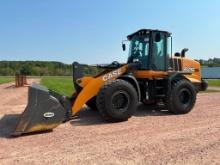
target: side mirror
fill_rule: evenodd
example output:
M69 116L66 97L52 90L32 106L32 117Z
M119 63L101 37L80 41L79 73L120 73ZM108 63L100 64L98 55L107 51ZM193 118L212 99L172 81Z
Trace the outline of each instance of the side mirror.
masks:
M127 50L126 49L126 44L123 43L122 46L123 51Z
M181 52L181 57L185 57L185 54L188 50L188 48L184 48Z

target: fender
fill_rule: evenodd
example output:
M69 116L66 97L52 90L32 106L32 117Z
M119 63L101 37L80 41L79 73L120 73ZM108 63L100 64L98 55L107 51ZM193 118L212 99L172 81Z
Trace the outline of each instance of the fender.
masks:
M117 78L120 79L125 80L126 81L133 85L137 92L138 96L138 101L142 100L141 99L141 96L140 87L138 82L136 78L131 74L126 74L128 75L123 75Z
M188 75L192 73L182 72L169 72L168 76L167 80L168 78L168 85L167 83L168 87L168 92L170 92L171 91L172 83L173 80L177 80L184 79L189 81L191 80L187 79L184 75Z

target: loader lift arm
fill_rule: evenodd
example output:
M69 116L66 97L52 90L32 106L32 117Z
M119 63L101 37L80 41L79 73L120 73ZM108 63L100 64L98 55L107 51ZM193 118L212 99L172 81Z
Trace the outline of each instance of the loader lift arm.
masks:
M124 74L128 71L128 65L124 65L107 73L103 75L101 75L97 77L88 77L84 76L83 78L78 78L77 80L75 76L74 81L75 86L78 86L78 88L81 88L80 92L76 94L75 93L75 98L73 102L72 111L72 115L75 115L80 109L83 105L93 97L97 95L98 92L103 85L104 84L110 81L112 81L116 79L120 76Z

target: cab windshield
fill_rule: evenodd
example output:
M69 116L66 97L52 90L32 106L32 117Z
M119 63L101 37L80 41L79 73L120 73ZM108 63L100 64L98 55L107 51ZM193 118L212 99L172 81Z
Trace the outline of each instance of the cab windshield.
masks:
M141 66L142 69L146 69L148 66L149 49L150 40L148 35L141 36L138 35L133 38L132 39L130 43L130 47L129 54L128 63L139 62L140 62Z

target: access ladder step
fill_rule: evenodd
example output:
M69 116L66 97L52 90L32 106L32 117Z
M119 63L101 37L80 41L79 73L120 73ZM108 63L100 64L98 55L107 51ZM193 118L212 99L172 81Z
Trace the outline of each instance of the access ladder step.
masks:
M162 86L156 86L156 89L164 89L164 87Z
M162 95L156 95L157 98L165 98L167 96L164 94L160 94Z

